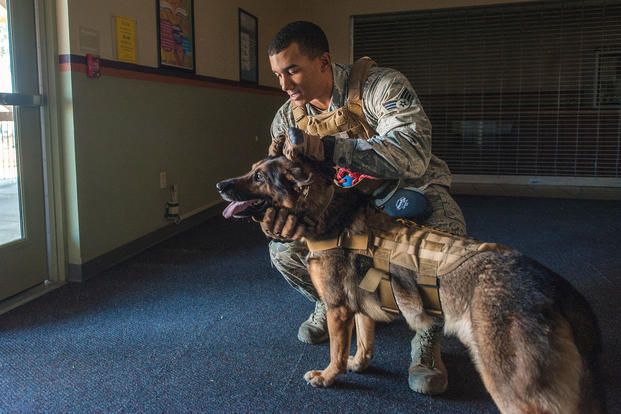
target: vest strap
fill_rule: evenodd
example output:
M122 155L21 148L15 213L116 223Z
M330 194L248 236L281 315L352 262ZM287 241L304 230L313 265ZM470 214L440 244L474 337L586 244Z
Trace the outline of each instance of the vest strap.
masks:
M348 83L348 94L347 109L361 119L365 119L362 100L362 90L367 79L369 69L376 64L371 58L365 56L365 57L359 59L353 64ZM366 122L361 124L361 126L364 131L364 135L367 139L375 135L375 131Z
M307 246L310 252L316 252L328 250L333 249L338 247L338 238L336 237L320 240L314 240L306 239Z
M292 113L294 117L295 122L298 128L304 131L306 131L308 124L308 118L306 110L304 106L294 106L292 109Z
M419 269L417 281L417 286L425 311L432 316L443 316L439 293L438 264L437 260L421 258L419 264ZM421 251L425 250L439 252L444 248L443 244L426 240L421 244Z
M374 263L374 267L378 269L383 272L387 273L389 272L390 256L390 250L385 248L378 248L375 252L373 257Z
M442 316L442 309L439 295L438 262L435 258L424 258L424 252L435 254L438 254L444 250L445 244L441 242L439 237L439 241L425 240L421 243L421 250L420 267L418 276L417 285L420 293L424 308L428 314L438 316Z
M397 314L400 314L400 311L396 302L392 288L392 283L390 275L385 274L380 283L379 288L379 292L380 300L382 304L381 309L385 311Z
M385 273L371 266L367 272L362 280L359 285L360 288L367 291L372 293L376 291L381 281L385 274Z
M353 64L348 83L348 103L357 103L361 101L362 97L361 92L367 79L369 69L376 64L370 57L366 56L359 59Z
M378 261L374 260L375 267L370 268L365 275L359 286L362 289L372 293L378 291L381 305L381 308L385 311L393 313L400 314L394 295L392 288L392 283L391 276L385 271L379 268L385 265L387 263L383 257Z
M374 267L382 276L379 282L379 294L382 310L389 312L399 314L400 312L393 293L392 286L391 276L389 275L390 257L391 252L388 249L380 248L376 250L373 258L374 262Z
M341 233L339 237L338 246L344 248L355 250L366 250L368 246L369 234L356 234L352 235L347 232L345 233Z
M351 234L348 232L344 232L330 238L321 240L317 240L305 239L310 252L314 252L323 251L336 248L341 248L353 250L366 250L368 246L369 234Z

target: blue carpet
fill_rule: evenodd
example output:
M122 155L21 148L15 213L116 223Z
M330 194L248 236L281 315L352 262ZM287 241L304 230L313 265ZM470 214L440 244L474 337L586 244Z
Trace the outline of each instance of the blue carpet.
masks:
M440 397L427 397L410 392L407 383L410 333L403 322L378 326L375 358L365 374L344 374L331 389L313 389L302 378L306 370L324 368L329 358L327 344L312 346L296 341L297 325L307 317L313 306L291 289L269 264L266 241L256 224L216 218L168 240L82 284L70 284L0 317L0 412L23 413L152 412L164 413L191 412L237 413L255 412L424 413L498 413L474 368L464 347L454 338L443 339L443 357L449 371L449 390ZM598 315L604 338L604 372L610 412L621 412L621 393L618 388L621 359L618 313L621 276L621 202L606 201L461 196L457 198L464 211L472 237L506 244L530 255L566 277L589 299Z

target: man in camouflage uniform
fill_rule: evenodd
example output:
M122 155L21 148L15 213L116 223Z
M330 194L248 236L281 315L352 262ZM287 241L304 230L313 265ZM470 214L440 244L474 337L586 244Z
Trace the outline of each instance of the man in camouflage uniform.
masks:
M451 174L446 164L431 153L431 125L409 81L398 71L386 68L370 67L361 92L363 114L370 129L376 133L367 139L335 135L322 137L304 134L304 144L295 145L289 140L285 140L284 154L289 157L301 154L311 158L332 160L335 165L378 178L399 179L401 187L416 187L425 193L432 211L423 224L436 227L461 235L466 235L465 221L460 209L448 192L451 182ZM310 22L294 22L284 27L271 42L268 50L272 70L279 79L282 90L288 93L290 99L278 110L271 127L273 143L287 135L290 128L298 126L292 110L298 105L310 116L343 109L347 103L351 65L333 64L330 58L327 39L320 28ZM304 233L304 225L285 210L269 209L261 224L264 231L272 240L269 246L271 261L291 285L308 299L316 304L315 311L299 328L298 337L302 342L319 343L328 339L325 308L311 282L307 267L308 250L300 238ZM447 388L447 374L440 357L440 341L442 333L442 321L438 319L433 327L425 331L418 331L412 342L412 362L409 372L409 385L415 391L427 394L439 394Z

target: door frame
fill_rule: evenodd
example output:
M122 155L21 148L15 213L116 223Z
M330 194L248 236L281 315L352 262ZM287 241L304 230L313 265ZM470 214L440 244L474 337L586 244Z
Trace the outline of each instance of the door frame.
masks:
M29 0L34 2L35 13L36 39L38 47L38 74L41 94L45 102L40 108L45 200L46 242L48 262L48 280L41 284L0 302L0 315L55 289L66 283L67 277L67 267L65 233L64 200L63 184L64 178L62 167L62 142L63 138L60 120L61 108L58 90L59 78L58 49L59 26L57 22L56 3L44 0ZM68 36L69 32L68 27L59 28Z

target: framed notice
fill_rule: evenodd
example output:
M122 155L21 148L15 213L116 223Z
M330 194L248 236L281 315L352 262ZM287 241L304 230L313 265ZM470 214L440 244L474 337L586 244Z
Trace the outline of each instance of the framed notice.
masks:
M157 9L158 45L158 58L160 67L168 67L195 72L194 22L194 17L193 0L156 0Z
M258 37L258 22L256 17L239 8L239 51L240 73L240 81L254 83L258 83L258 55L257 51Z

